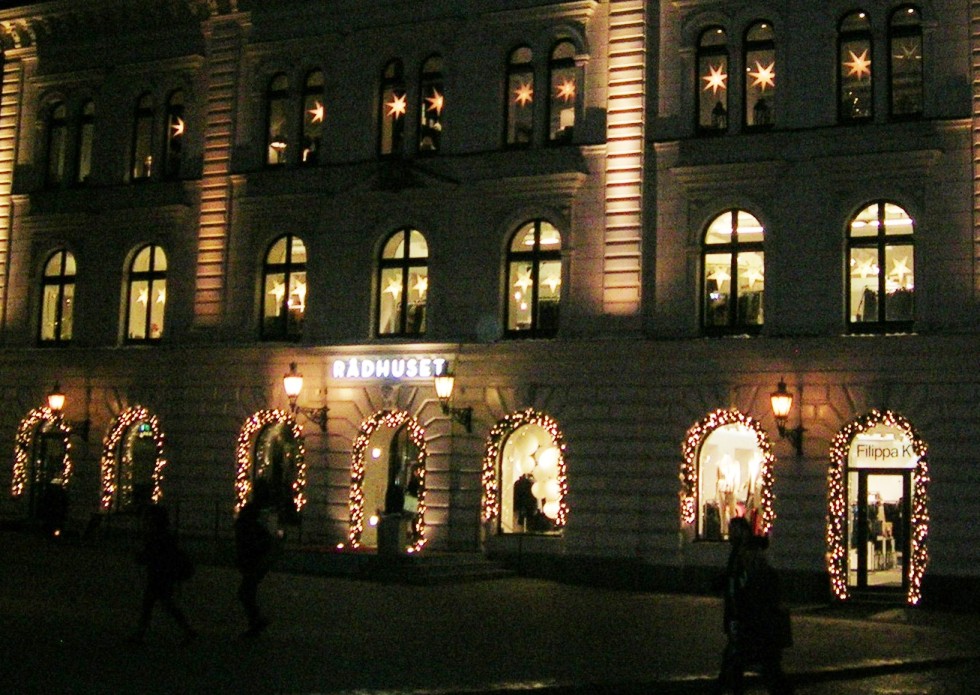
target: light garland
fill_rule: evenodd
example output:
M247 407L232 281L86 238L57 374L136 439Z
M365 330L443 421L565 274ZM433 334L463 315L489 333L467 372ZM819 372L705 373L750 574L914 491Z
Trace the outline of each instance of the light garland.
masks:
M58 431L64 443L64 454L62 462L62 487L67 487L72 473L71 446L68 428L61 417L55 415L48 406L31 410L19 425L15 440L15 459L13 469L11 488L11 496L16 499L22 495L28 482L28 474L32 445L39 426L43 423L51 423Z
M567 501L568 490L567 469L565 457L566 445L561 431L557 423L550 417L531 408L523 411L507 415L492 428L487 438L481 478L483 493L481 507L483 521L488 522L499 517L501 504L498 465L501 452L509 436L524 425L535 424L543 428L551 435L553 445L559 450L557 466L558 471L557 478L560 492L558 513L554 521L556 527L561 528L566 525L569 509Z
M855 436L879 425L901 429L910 439L914 453L918 458L913 472L911 524L911 551L907 567L908 589L905 601L910 605L917 605L922 597L921 588L922 580L928 561L928 486L930 481L926 446L907 419L890 411L873 410L866 415L850 423L839 432L831 444L828 476L827 563L833 593L840 600L846 600L850 597L847 583L848 555L846 542L847 508L845 476L851 443Z
M760 482L760 497L761 525L756 529L759 533L768 534L775 519L773 485L773 468L775 460L768 435L757 421L733 408L716 410L687 431L682 449L683 459L679 476L681 487L680 494L680 517L682 526L691 526L695 524L697 515L698 459L701 445L707 436L720 427L736 424L746 428L754 433L757 447L762 451L762 458L758 478Z
M103 441L103 453L100 465L100 472L102 491L100 506L101 512L110 512L118 492L116 481L117 467L125 463L118 460L118 451L120 442L132 426L140 422L145 422L150 426L155 447L156 455L152 476L153 487L151 497L153 503L159 503L162 498L163 470L167 463L164 454L164 438L159 426L158 418L140 404L127 409L118 416L113 427L106 435Z
M295 479L291 482L292 500L297 513L301 511L306 504L305 491L307 480L307 469L305 459L305 448L302 428L289 412L279 409L269 409L256 412L244 422L238 438L236 453L237 469L235 483L236 500L234 510L236 515L247 501L252 488L253 447L255 435L270 424L282 424L287 426L297 448L295 463Z
M348 541L351 548L359 548L364 527L364 496L363 485L365 473L365 451L374 432L381 427L386 427L396 430L404 425L407 429L408 436L418 451L415 469L419 476L418 506L411 527L410 545L407 550L414 553L420 551L426 545L424 518L426 508L425 501L425 465L427 457L427 445L424 437L425 431L418 422L405 411L397 410L381 410L363 423L353 444L349 501L350 524L348 535Z

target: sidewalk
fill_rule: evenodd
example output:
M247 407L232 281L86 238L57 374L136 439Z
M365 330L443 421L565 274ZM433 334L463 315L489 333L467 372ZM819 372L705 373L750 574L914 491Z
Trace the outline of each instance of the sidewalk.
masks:
M423 587L282 573L270 574L259 595L273 622L267 633L253 641L239 638L245 622L235 598L238 574L230 567L204 565L182 590L180 599L201 637L185 648L167 615L156 613L146 645L132 646L124 641L136 621L141 588L140 570L129 556L103 548L51 542L18 534L0 533L0 692L123 693L433 693L534 691L556 693L701 692L715 673L723 644L719 599L606 590L518 578ZM852 606L796 606L794 612L795 647L786 653L785 668L800 683L864 670L898 668L980 657L974 616L888 608L872 614Z

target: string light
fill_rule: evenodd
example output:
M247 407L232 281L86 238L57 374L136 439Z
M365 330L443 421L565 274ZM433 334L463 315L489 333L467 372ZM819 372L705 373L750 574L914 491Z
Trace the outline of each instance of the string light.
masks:
M164 438L159 426L158 418L141 405L137 405L126 410L119 415L112 429L103 439L103 453L100 465L100 472L102 491L100 507L103 512L110 511L114 500L118 492L116 480L117 467L123 464L117 458L120 442L132 426L143 421L149 425L154 443L156 454L152 476L152 487L151 499L153 503L159 503L162 497L163 470L167 462L164 456Z
M255 435L271 424L282 424L288 427L292 439L296 446L295 463L295 478L291 483L292 499L296 512L301 512L306 503L305 490L307 479L307 469L305 459L305 448L302 428L288 412L280 409L269 409L256 412L244 422L238 438L236 453L237 470L235 484L236 501L234 509L236 515L247 501L252 487L253 444Z
M492 428L487 438L481 479L482 481L483 495L481 507L483 521L488 522L499 517L501 504L500 495L500 483L498 473L498 464L501 451L509 436L525 425L535 424L546 430L551 436L553 445L558 449L557 480L559 487L559 509L554 521L554 526L560 528L566 525L569 508L567 503L568 487L566 462L565 458L566 446L564 438L558 425L552 418L531 408L523 411L507 415Z
M11 496L18 499L23 493L27 484L30 456L35 435L39 426L43 423L50 423L58 432L63 442L64 450L61 475L62 487L67 487L72 473L71 446L68 428L62 419L56 415L49 407L44 406L30 411L19 425L15 440L15 457L11 487Z
M769 438L762 426L753 419L733 408L716 410L688 430L682 448L683 460L679 477L681 485L680 498L680 516L682 525L691 526L696 522L698 478L698 456L701 445L706 437L720 427L736 424L748 429L755 435L756 445L762 454L758 475L761 517L757 532L764 535L769 533L775 519L773 485L773 468L775 460Z
M910 553L906 568L908 583L906 602L910 605L917 605L922 597L921 586L928 559L928 487L930 480L927 457L927 447L907 419L890 411L873 410L866 415L850 423L839 432L831 444L828 477L827 563L833 594L840 600L849 599L849 592L847 583L848 557L846 537L847 511L845 473L852 439L866 431L881 425L902 430L909 439L917 459L913 472Z
M405 411L397 410L382 410L364 422L353 444L349 501L350 523L348 538L350 547L355 549L360 547L362 534L364 529L364 496L363 485L365 473L365 451L374 432L381 427L385 427L397 430L404 425L410 440L418 451L415 469L418 479L419 488L417 509L410 530L410 544L406 551L412 553L420 551L426 543L424 517L426 508L425 501L425 465L427 457L427 449L424 430L418 422Z

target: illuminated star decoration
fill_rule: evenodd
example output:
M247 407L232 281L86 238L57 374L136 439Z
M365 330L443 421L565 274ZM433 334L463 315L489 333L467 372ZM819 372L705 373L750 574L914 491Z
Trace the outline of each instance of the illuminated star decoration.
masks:
M158 291L157 304L165 304L166 298L166 292L164 288Z
M747 272L745 277L748 283L750 289L754 287L757 282L762 282L764 279L764 275L757 269L752 269Z
M435 111L437 115L441 115L441 112L444 106L444 96L440 94L437 90L433 89L433 97L427 97L426 100L430 104L428 108L429 111Z
M533 101L533 89L530 83L522 83L515 91L515 102L521 106L524 107Z
M878 268L874 264L873 259L868 259L859 262L855 270L855 273L860 275L863 280L871 276L877 276L878 272Z
M572 101L575 97L576 89L575 81L566 79L559 85L557 85L557 91L556 96L566 102Z
M427 277L423 276L419 276L417 283L413 287L414 291L415 289L421 298L423 296L426 294L428 285Z
M775 88L774 80L775 76L774 69L774 62L771 62L768 66L764 67L756 60L756 71L748 74L754 78L753 87L759 87L760 91L764 92L767 87Z
M389 283L383 292L392 294L393 297L397 299L400 296L402 289L401 285L399 281L392 279Z
M185 123L183 119L177 117L172 125L173 133L173 137L178 137L183 135L185 131Z
M267 293L276 296L277 304L281 304L285 295L285 287L283 283L279 282L274 285L274 287Z
M720 89L727 89L726 81L728 76L724 71L724 67L721 63L717 66L709 66L709 74L701 78L706 81L704 91L711 90L713 95Z
M867 58L868 51L866 48L859 57L852 51L848 51L851 60L843 64L848 68L848 77L853 77L859 80L866 75L870 79L871 60Z
M148 303L148 290L144 288L138 293L137 303L145 305Z
M526 293L528 289L533 283L530 276L530 272L525 272L527 273L522 273L518 280L514 284L515 287L520 288L522 292Z
M913 274L908 265L908 258L906 257L901 259L895 259L893 268L890 275L897 277L899 283L903 282L905 276Z
M908 61L921 60L921 56L918 45L913 42L906 42L901 47L901 53L892 55L897 60L906 60Z
M391 101L386 104L388 111L388 115L395 119L399 118L405 115L407 110L407 96L403 94L401 95L394 95Z
M311 115L311 123L322 123L324 119L324 105L318 100L317 100L314 107L306 112Z
M720 285L724 283L729 281L731 278L730 274L726 272L723 268L719 268L708 276L708 279L716 281Z

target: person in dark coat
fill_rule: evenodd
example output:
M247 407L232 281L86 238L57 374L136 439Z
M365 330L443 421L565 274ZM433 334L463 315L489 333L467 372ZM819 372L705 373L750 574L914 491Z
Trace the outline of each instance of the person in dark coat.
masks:
M271 492L263 479L256 479L253 484L252 498L241 509L235 523L236 564L241 574L238 596L246 615L248 627L243 636L250 637L258 635L267 627L269 621L263 614L258 605L258 591L260 583L272 566L279 541L268 528L264 519L264 512L271 501Z
M149 505L144 511L141 521L142 525L143 544L136 561L146 567L146 582L138 626L130 641L141 644L148 629L155 604L159 602L163 608L174 620L183 632L182 644L189 644L196 636L196 632L190 625L183 612L176 602L174 596L177 583L187 576L188 558L179 547L175 537L169 527L169 514L163 506Z
M750 524L742 517L734 517L730 523L729 538L731 549L724 579L724 628L727 638L720 671L715 687L714 693L732 692L736 695L744 694L744 673L747 668L757 669L769 693L775 695L789 695L794 691L781 666L782 649L792 645L788 616L781 605L778 576L766 558L768 537L753 535Z

